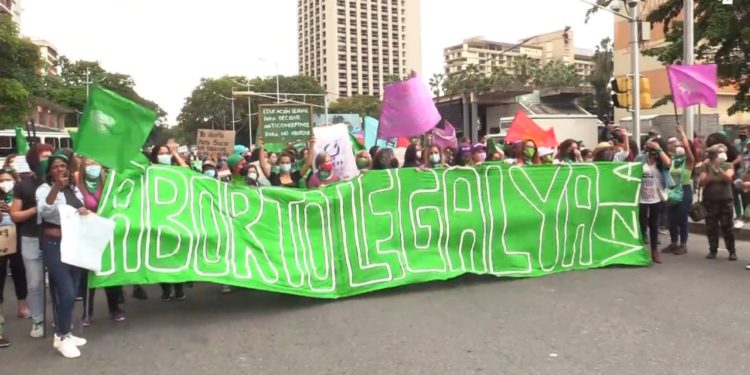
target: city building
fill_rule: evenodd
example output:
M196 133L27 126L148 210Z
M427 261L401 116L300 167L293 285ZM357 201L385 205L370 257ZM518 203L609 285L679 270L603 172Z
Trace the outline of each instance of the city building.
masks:
M517 62L522 59L528 59L533 67L539 67L553 60L559 60L569 64L575 64L576 70L584 82L591 75L594 68L593 58L593 51L575 48L572 30L560 30L525 39L520 43L512 43L488 41L481 37L475 37L464 40L462 44L450 47L444 49L445 69L444 73L449 76L459 73L471 65L478 66L486 75L490 75L494 67L500 67L513 76L518 73L515 69Z
M21 0L0 0L0 14L6 13L10 15L13 21L20 25L22 9L20 4Z
M42 61L42 66L39 72L39 74L43 76L50 75L56 76L58 73L57 67L59 58L57 50L50 42L43 40L32 40L32 43L39 47L40 56Z
M332 99L342 96L367 95L381 96L383 85L390 76L404 77L412 71L421 72L421 54L420 9L419 0L298 0L299 72L317 79Z
M614 17L614 76L623 76L631 74L630 26L628 21L619 17ZM701 115L699 119L710 119L718 116L718 122L723 125L750 124L750 113L740 113L730 116L726 113L728 109L734 102L735 90L729 87L721 87L719 91L717 108L713 109L706 106L700 106ZM652 102L656 101L671 93L665 66L654 57L645 56L641 55L640 60L641 75L649 79ZM665 39L662 24L654 24L651 29L649 40L642 42L642 50L664 45ZM642 109L641 114L642 120L657 117L674 118L674 107L670 104L651 109ZM643 2L641 18L645 19L648 14L667 0L649 0ZM628 127L633 118L627 109L615 109L615 122L623 121ZM695 132L703 134L714 131L715 127L707 128L696 119L695 126ZM648 126L642 123L642 132L648 132ZM681 22L684 14L680 14L675 20ZM624 8L621 12L625 14ZM701 125L706 129L701 129Z

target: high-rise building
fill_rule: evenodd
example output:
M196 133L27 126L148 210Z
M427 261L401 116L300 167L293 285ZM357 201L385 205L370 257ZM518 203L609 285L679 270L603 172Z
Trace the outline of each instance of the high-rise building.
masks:
M20 4L21 0L0 0L0 14L5 13L10 15L13 21L20 25L22 8Z
M40 70L38 73L43 76L50 75L54 76L58 74L57 68L59 59L57 49L49 42L45 40L32 40L32 43L39 47L40 57L42 61L42 65Z
M471 65L478 66L481 72L489 76L494 68L503 68L508 74L515 75L517 64L521 59L529 60L530 65L537 68L553 60L559 60L567 64L575 64L576 71L583 82L592 74L594 66L592 59L593 52L585 49L575 48L572 31L559 30L555 32L539 35L529 39L525 39L525 43L512 43L488 41L481 37L476 37L464 40L462 44L450 47L444 49L445 69L444 73L449 76L459 73Z
M413 70L419 72L421 68L421 52L420 9L419 0L298 0L299 72L317 79L332 99L342 96L367 95L381 95L384 82L391 76L404 77Z

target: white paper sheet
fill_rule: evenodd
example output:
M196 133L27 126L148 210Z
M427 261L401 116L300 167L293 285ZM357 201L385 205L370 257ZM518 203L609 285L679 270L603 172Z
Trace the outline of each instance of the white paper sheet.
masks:
M104 218L93 213L86 215L80 215L76 209L70 206L64 205L59 208L62 232L61 251L61 262L96 272L101 271L102 256L113 235L115 224L112 220Z

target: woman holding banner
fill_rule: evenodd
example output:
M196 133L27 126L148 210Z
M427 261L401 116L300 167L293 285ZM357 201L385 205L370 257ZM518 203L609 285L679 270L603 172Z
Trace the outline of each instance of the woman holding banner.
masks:
M435 145L430 145L425 152L423 152L422 164L424 168L432 169L445 167L443 160L443 153L439 146Z
M104 183L104 176L102 166L90 159L82 159L80 165L79 176L82 176L77 188L82 192L84 205L90 212L97 212L99 203L102 195ZM105 288L105 292L110 316L115 322L121 322L125 320L125 314L120 308L118 303L124 290L120 286ZM88 289L87 297L84 301L84 309L82 320L82 326L90 326L92 322L92 318L94 311L94 306L95 288ZM88 275L84 272L81 282L85 291L88 286Z
M521 143L518 143L515 148L516 154L516 160L515 164L520 166L529 165L537 165L541 164L541 159L539 153L538 148L535 142L531 139L527 139Z
M59 351L65 358L78 358L81 354L79 348L86 344L86 340L72 335L72 315L81 275L81 270L77 267L66 264L61 261L61 247L62 231L60 225L60 207L67 205L77 209L80 215L86 215L90 212L83 205L83 196L78 188L72 182L69 168L70 160L63 153L56 153L49 158L46 164L45 175L45 183L39 186L36 193L38 212L38 221L41 225L41 238L40 243L45 264L49 273L50 280L54 285L55 326L56 332L52 346Z

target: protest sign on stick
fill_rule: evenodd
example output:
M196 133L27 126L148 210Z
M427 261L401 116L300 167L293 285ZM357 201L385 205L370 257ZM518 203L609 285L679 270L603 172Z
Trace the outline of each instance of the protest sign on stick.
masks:
M311 105L259 105L259 135L263 137L265 148L269 151L278 151L284 148L288 144L306 143L311 135L313 124L313 110Z

